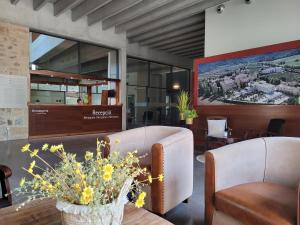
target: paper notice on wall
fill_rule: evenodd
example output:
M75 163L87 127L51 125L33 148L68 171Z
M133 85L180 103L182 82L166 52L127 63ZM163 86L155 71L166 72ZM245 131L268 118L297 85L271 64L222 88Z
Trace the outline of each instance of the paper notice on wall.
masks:
M23 76L9 75L4 75L0 74L0 108L26 108L27 106L27 97L28 93L27 82L27 77Z

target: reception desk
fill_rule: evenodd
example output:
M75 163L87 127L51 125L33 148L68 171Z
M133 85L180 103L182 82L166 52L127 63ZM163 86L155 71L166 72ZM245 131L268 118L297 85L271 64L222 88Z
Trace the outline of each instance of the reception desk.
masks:
M122 131L122 105L106 106L97 105L93 106L89 105L52 105L32 104L28 104L29 114L29 137L31 138L47 136L51 136L72 135L92 133L111 132Z

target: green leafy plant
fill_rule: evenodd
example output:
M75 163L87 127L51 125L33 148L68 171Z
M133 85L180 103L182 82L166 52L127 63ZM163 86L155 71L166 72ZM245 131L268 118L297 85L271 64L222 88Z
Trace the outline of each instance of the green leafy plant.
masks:
M185 111L185 117L191 119L197 118L198 117L197 113L195 109L189 109Z
M179 109L180 113L186 113L184 112L188 109L189 103L189 96L188 92L184 91L181 91L177 99L177 108Z

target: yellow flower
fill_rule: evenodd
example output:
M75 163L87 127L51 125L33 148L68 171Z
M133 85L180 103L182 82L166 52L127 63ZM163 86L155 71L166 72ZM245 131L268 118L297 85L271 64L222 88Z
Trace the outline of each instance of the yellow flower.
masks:
M25 152L29 151L30 145L31 144L26 144L26 145L22 147L21 152Z
M113 166L110 164L108 164L104 166L103 169L104 173L107 173L112 174L114 170Z
M75 172L75 174L80 175L81 172L80 169L76 169Z
M141 192L138 197L138 199L143 200L145 199L146 195L146 193L145 192Z
M90 187L86 187L83 191L80 199L80 203L84 205L86 205L90 203L93 199L93 193L94 193L92 188Z
M109 181L113 178L112 177L111 173L104 173L103 177L104 181Z
M19 187L23 187L26 181L25 177L24 179L23 177L20 181L19 185L21 186Z
M82 190L81 189L80 184L77 183L73 185L74 190L78 193Z
M139 208L143 207L145 203L143 199L137 199L136 203L135 201L135 205L138 209Z
M47 190L49 191L47 192L54 192L55 190L55 189L52 184L48 184Z
M34 149L30 154L31 159L32 158L36 156L38 154L39 150L38 149Z
M44 144L42 147L42 151L46 151L49 147L49 145L48 144Z
M93 157L93 153L89 151L87 151L85 155L85 160L88 161L92 159Z
M75 168L80 169L81 167L81 163L77 162L74 164Z
M53 144L50 148L50 152L54 153L58 151L59 150L58 146L54 145Z
M121 140L117 138L116 140L115 138L115 144L120 144L121 142Z
M149 175L148 178L149 183L151 184L153 180L151 175Z
M161 182L163 182L164 177L161 173L158 177L158 180Z
M36 163L35 161L32 161L30 164L28 171L29 173L33 173L33 168L35 167Z

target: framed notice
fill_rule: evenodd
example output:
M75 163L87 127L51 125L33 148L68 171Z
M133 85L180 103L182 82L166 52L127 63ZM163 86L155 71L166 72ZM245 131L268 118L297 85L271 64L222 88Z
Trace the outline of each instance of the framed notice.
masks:
M0 74L0 104L1 108L27 108L28 91L27 84L28 84L26 76L6 75Z

